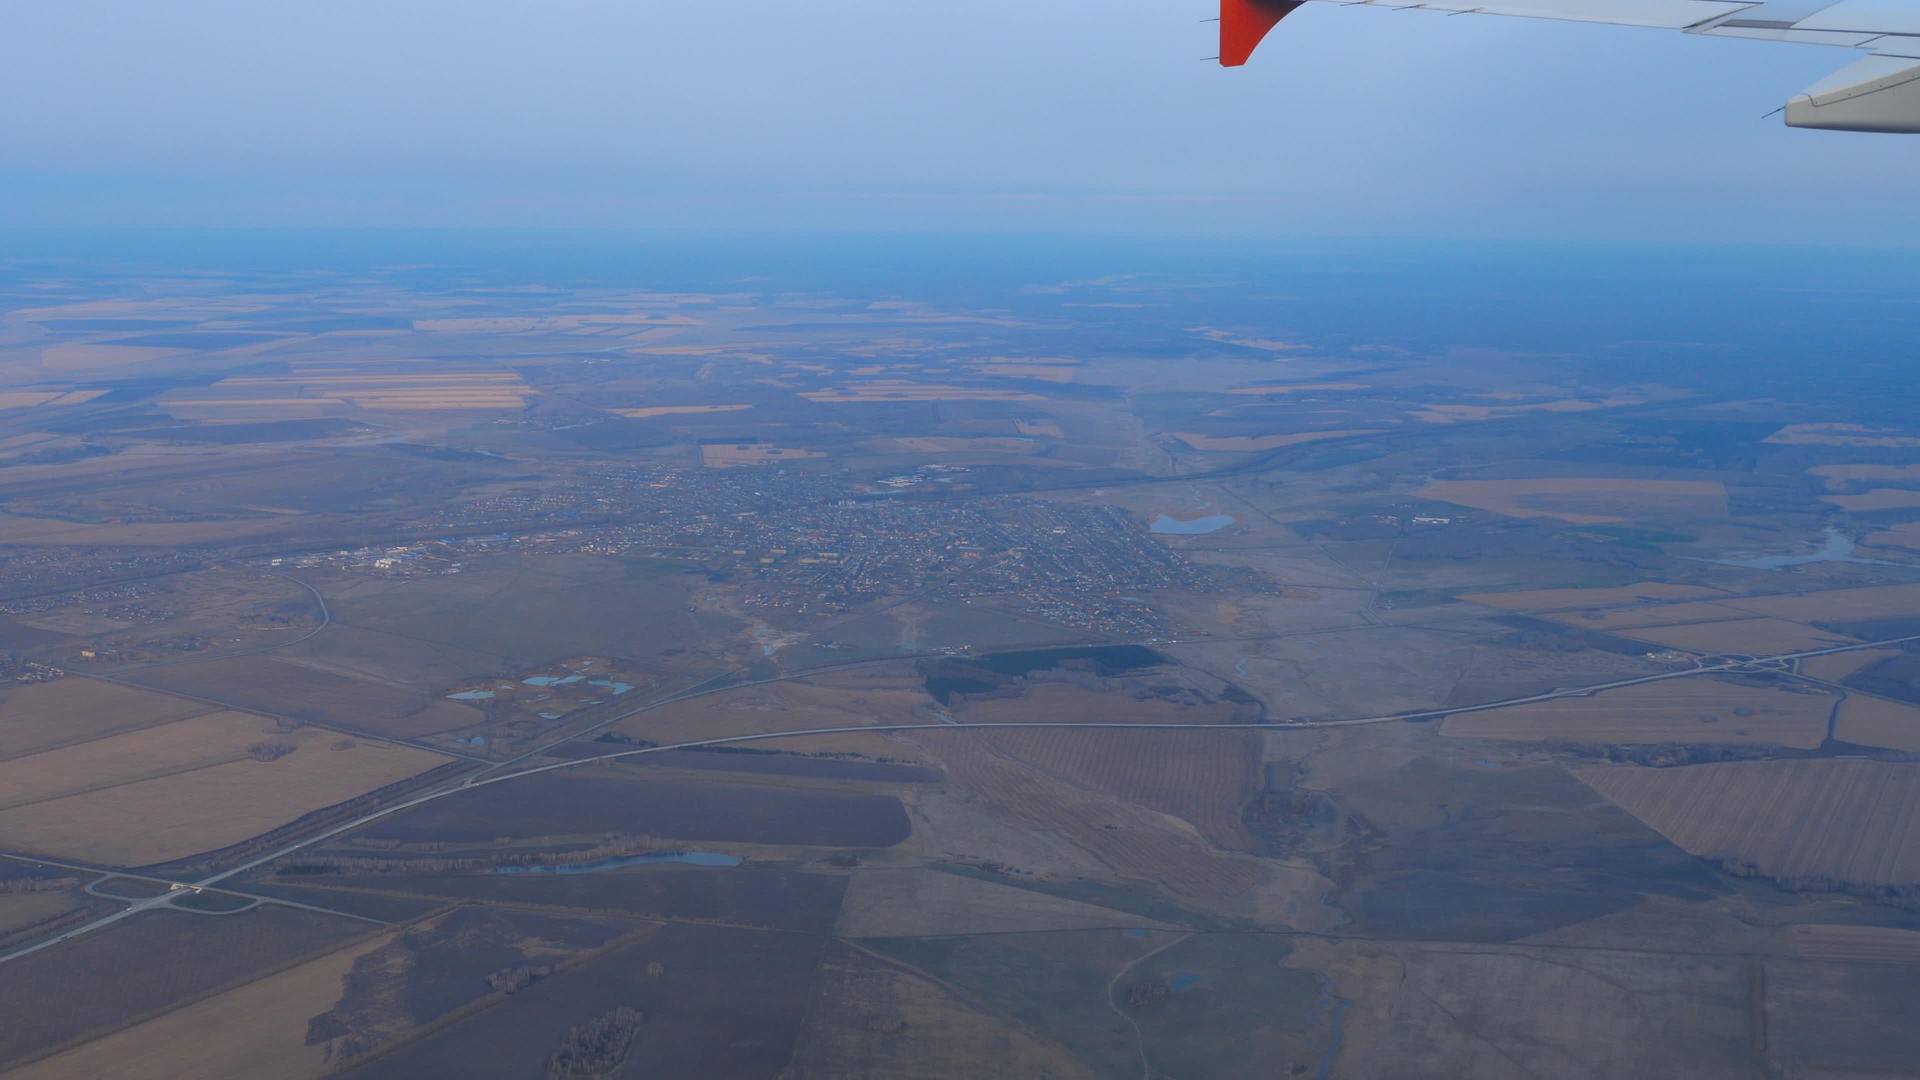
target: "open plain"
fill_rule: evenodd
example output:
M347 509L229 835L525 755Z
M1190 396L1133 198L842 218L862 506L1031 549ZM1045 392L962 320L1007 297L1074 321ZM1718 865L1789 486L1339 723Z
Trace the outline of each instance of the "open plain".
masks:
M352 273L86 274L0 260L0 1072L23 1077L975 1077L1765 1077L1792 1080L1910 1074L1919 852L1911 841L1920 722L1920 562L1894 539L1919 527L1920 430L1898 393L1864 416L1854 390L1777 359L1730 382L1718 361L1466 343L1379 303L1364 320L1321 314L1339 273L1220 287L1235 271L928 286L914 273L845 288L649 265L561 283L518 265L475 274L401 257Z

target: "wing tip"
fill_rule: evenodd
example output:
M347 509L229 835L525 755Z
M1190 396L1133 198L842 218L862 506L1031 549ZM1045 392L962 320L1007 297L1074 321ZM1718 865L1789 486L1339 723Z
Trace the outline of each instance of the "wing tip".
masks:
M1257 47L1275 25L1300 6L1303 0L1220 0L1220 51L1218 59L1220 67L1237 67L1245 65Z

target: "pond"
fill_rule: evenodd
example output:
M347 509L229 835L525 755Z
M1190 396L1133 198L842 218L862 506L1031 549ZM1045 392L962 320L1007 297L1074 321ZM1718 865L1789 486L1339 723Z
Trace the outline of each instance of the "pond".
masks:
M1229 515L1216 514L1185 520L1173 517L1163 513L1156 516L1148 526L1151 533L1165 535L1202 535L1214 532L1235 523L1236 519Z

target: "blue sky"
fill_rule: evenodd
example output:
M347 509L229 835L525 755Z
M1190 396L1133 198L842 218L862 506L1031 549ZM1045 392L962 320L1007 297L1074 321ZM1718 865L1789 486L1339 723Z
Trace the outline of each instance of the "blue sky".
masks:
M551 226L927 229L1202 236L1388 236L1916 244L1920 217L1911 212L1920 138L1790 131L1762 114L1855 56L1846 50L1710 40L1654 31L1312 4L1283 24L1249 68L1229 72L1199 61L1213 51L1210 0L732 1L723 5L679 0L197 0L66 0L9 6L0 78L0 225Z

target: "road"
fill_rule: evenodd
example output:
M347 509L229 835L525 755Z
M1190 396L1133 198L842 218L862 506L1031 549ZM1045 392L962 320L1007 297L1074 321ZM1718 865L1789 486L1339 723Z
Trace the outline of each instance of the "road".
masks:
M885 725L857 725L765 732L626 749L589 757L555 762L497 776L468 779L406 799L292 843L221 872L183 884L188 888L129 903L127 908L73 928L48 939L0 955L2 964L121 922L144 911L171 906L175 897L194 888L207 888L330 839L388 817L443 798L531 776L602 762L667 752L814 735L916 731L961 732L975 730L1054 728L1156 730L1287 730L1354 726L1438 719L1454 715L1583 696L1614 689L1712 673L1748 670L1760 665L1790 663L1809 658L1920 641L1918 634L1848 645L1698 665L1691 668L1477 704L1345 719L1288 723L1255 722L1195 724L1046 721L951 724L939 722Z

